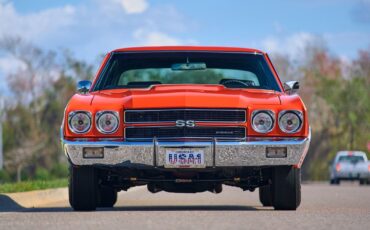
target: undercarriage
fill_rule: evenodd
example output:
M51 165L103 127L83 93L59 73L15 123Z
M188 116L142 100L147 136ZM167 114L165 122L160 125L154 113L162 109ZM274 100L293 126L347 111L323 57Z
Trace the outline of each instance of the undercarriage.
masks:
M149 191L153 193L164 191L168 192L191 193L203 192L207 191L215 193L220 193L222 190L222 185L226 185L238 187L244 190L254 191L258 187L264 186L269 184L271 180L271 167L238 167L195 169L166 169L162 168L134 169L119 167L111 167L97 166L96 169L98 173L99 182L103 185L112 187L118 190L127 190L132 187L146 185Z

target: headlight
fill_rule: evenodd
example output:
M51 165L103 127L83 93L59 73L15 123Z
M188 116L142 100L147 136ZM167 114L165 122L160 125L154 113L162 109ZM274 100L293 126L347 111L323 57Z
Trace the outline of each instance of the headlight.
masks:
M271 111L265 110L261 110L259 111L254 111L252 114L252 127L256 132L261 133L267 133L271 131L273 129L274 125L274 113Z
M299 131L302 126L303 117L301 112L299 111L283 111L279 113L279 126L282 131L286 133L295 133Z
M77 134L81 134L85 133L89 131L91 127L91 115L89 112L85 111L76 111L69 113L69 127L72 132Z
M119 123L118 113L114 111L100 111L102 112L98 112L96 116L96 122L98 131L104 134L109 134L113 133L118 129Z

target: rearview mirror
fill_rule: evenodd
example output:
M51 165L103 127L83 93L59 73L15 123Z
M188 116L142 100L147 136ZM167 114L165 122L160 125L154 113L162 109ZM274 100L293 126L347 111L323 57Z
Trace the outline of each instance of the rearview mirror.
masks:
M192 63L188 62L186 63L178 63L172 64L171 69L175 71L179 71L194 70L205 70L207 68L206 63Z
M289 82L285 82L283 85L285 92L290 95L297 93L297 92L299 88L299 82L297 81L287 81Z
M88 93L91 87L92 83L91 81L86 80L82 80L77 83L77 93L82 94L84 95Z

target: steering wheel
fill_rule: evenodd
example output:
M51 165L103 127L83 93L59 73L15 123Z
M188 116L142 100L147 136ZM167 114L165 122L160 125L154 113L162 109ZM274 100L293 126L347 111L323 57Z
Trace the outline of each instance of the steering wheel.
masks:
M251 86L251 84L247 83L237 79L229 79L231 80L227 80L222 83L225 87L230 88L245 88L245 87L247 88ZM240 87L241 86L243 87Z

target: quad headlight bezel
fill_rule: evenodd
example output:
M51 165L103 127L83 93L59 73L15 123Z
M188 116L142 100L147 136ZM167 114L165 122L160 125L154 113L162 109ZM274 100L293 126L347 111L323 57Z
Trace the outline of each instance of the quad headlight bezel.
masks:
M297 110L284 110L280 112L278 118L278 124L281 131L285 133L292 134L300 132L303 126L304 119L303 114L301 111ZM289 125L284 119L288 119L288 116L291 116L291 118L296 120L298 123L297 122L294 128L287 129L287 125ZM290 124L294 124L294 122L290 121L293 122ZM285 122L287 123L285 124L284 124Z
M275 125L275 114L273 111L269 110L256 110L252 112L252 114L251 125L254 131L258 133L268 133L272 131L274 129ZM262 126L265 124L260 124L264 122L270 123L265 129L261 129L260 126ZM257 119L261 119L259 121L255 120Z
M68 124L70 131L76 134L84 134L90 131L92 127L92 116L91 112L87 111L80 110L78 111L73 111L68 114ZM78 122L86 122L85 126L86 127L81 129L76 126L80 125L81 126L85 124L78 124L74 123L76 122L75 118L77 118L77 116L80 116L80 120L77 121Z

